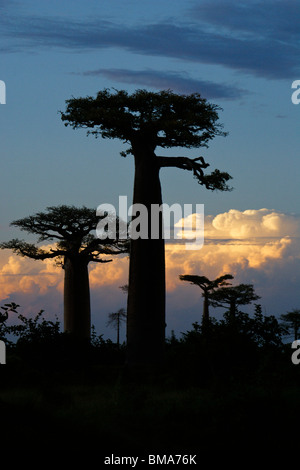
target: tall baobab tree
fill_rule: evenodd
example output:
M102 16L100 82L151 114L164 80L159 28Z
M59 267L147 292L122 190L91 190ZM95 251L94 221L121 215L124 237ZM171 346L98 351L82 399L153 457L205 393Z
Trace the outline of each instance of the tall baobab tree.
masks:
M217 122L219 107L209 103L197 93L189 95L177 95L170 91L153 92L138 90L130 95L124 90L111 92L106 89L99 92L96 97L74 98L67 100L66 111L60 114L66 126L88 129L88 134L112 139L117 138L130 145L126 151L121 152L122 156L133 155L135 167L133 199L133 205L140 204L147 209L148 219L147 237L131 239L127 312L127 344L128 364L160 364L163 358L165 339L165 258L162 215L160 221L160 229L156 239L151 239L152 228L151 213L151 205L162 206L162 194L159 173L162 168L174 167L192 172L198 183L207 189L225 191L230 189L226 182L231 178L229 174L216 169L211 174L204 173L209 165L202 156L195 158L190 158L183 156L160 156L156 154L156 147L167 148L177 147L192 148L207 147L209 140L219 135L224 136L221 125Z
M90 296L88 266L90 262L105 263L113 260L100 255L117 255L129 251L125 241L106 239L100 240L92 233L95 229L100 217L96 215L96 210L84 207L78 208L71 206L62 205L55 207L48 207L46 211L14 221L11 225L29 233L39 236L38 242L55 242L53 247L47 249L32 243L17 239L6 242L0 244L0 249L10 249L18 255L37 260L42 260L54 258L60 261L64 270L64 329L79 339L85 339L90 338L91 323Z
M209 280L206 276L192 275L179 275L180 280L189 282L194 285L197 285L202 290L203 302L202 327L203 330L205 330L209 323L209 294L216 290L219 287L226 286L230 284L226 281L233 278L233 276L229 274L224 275L219 277L214 280Z

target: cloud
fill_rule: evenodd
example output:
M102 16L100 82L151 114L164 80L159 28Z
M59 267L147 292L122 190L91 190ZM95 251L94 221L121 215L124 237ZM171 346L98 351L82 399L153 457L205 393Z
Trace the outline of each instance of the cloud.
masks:
M250 210L240 211L232 209L227 212L218 215L214 217L208 217L206 220L206 236L211 237L220 238L245 239L254 237L258 239L265 237L300 237L300 218L294 215L286 214L264 208L258 210Z
M180 274L189 274L204 275L212 279L227 273L234 275L233 284L246 283L253 284L256 291L261 297L260 302L268 314L280 314L299 305L300 249L300 219L298 215L287 214L277 211L264 208L257 210L238 211L233 209L215 216L209 215L205 216L205 241L202 249L189 252L184 250L181 244L166 244L167 287L170 301L174 309L201 310L201 292L194 286L190 286L180 282L178 278ZM192 224L191 216L186 222L185 228ZM178 226L183 223L179 220Z
M87 71L81 75L92 76L96 76L101 75L109 79L120 82L132 84L138 84L158 89L170 89L175 92L183 94L200 93L208 99L237 99L247 93L247 92L231 85L219 84L210 81L202 80L196 80L189 77L187 73L183 72L182 73L167 71L144 70L136 71L125 69L99 69L95 70Z
M63 307L64 273L63 269L51 260L37 261L12 254L9 250L0 250L0 306L10 302L15 302L20 305L18 312L28 317L34 317L40 310L44 310L44 317L50 320L58 319L63 323ZM119 287L128 283L128 257L124 256L112 262L103 264L90 263L89 273L92 307L92 323L96 324L98 333L105 331L107 312L126 306L126 298ZM18 323L17 315L11 314L9 320L10 325Z
M290 277L298 277L300 257L299 251L300 237L300 217L263 208L264 209L239 211L233 209L215 216L207 215L205 219L204 235L204 244L202 248L189 253L183 250L181 245L167 244L169 279L169 289L175 289L178 284L176 277L180 274L198 274L214 278L226 273L234 275L239 282L252 282L252 279L259 279L263 277L266 284L271 275L279 279L282 266L289 263L291 268ZM185 223L185 229L188 237L188 228L192 221L190 217ZM183 223L179 220L178 227Z
M114 257L116 258L112 262L103 264L93 263L90 264L90 269L89 273L90 285L91 289L96 289L103 286L113 286L118 285L118 286L127 284L128 280L128 271L129 261L127 256Z
M61 266L56 265L54 261L50 259L41 260L34 260L13 254L8 250L0 250L0 288L1 296L0 301L3 301L12 295L16 296L21 293L40 295L45 295L48 290L56 290L59 296L63 296L63 284L64 272ZM91 289L95 289L101 286L109 286L117 283L126 284L128 277L127 273L128 269L128 256L120 256L117 261L117 256L114 261L107 263L90 263L89 270L90 285ZM52 245L43 246L44 249L49 249Z
M212 279L230 272L234 277L233 284L246 283L254 284L255 290L261 297L260 301L269 314L279 314L294 308L299 308L300 244L300 216L263 208L258 210L239 211L234 209L213 216L208 214L205 218L205 245L199 250L187 251L182 243L166 243L166 271L168 328L177 325L182 332L186 324L185 311L190 311L194 322L193 312L198 314L201 309L201 292L196 288L179 280L179 274L189 274L204 275ZM50 260L42 261L35 261L14 255L8 250L0 250L0 302L13 301L28 309L29 314L42 308L49 314L59 314L62 319L63 282L63 270ZM126 306L126 298L118 287L128 283L128 256L116 257L111 263L103 264L91 263L89 272L92 304L93 323L105 328L105 319L108 312Z
M201 22L213 25L217 28L232 32L249 36L254 37L260 36L262 38L270 37L277 41L286 41L291 43L298 40L299 32L299 3L294 0L268 0L264 1L258 0L239 1L233 0L214 0L212 1L204 0L190 8L191 15L193 19L197 18Z
M63 276L62 269L55 265L53 260L37 261L32 260L14 255L7 250L1 250L0 255L0 286L1 298L3 301L13 295L18 295L18 293L26 293L32 295L44 295L50 288L55 287L61 294L63 290Z
M242 2L213 0L209 2L205 1L193 8L192 20L183 17L166 21L162 18L158 23L133 25L119 24L100 18L92 20L63 18L50 18L34 16L12 16L1 21L2 37L13 41L16 48L31 49L51 47L80 51L97 50L105 48L117 48L140 54L172 58L204 64L218 65L241 72L264 78L283 79L296 76L299 70L299 49L297 20L300 15L300 3L290 0L280 0L263 2L262 0Z

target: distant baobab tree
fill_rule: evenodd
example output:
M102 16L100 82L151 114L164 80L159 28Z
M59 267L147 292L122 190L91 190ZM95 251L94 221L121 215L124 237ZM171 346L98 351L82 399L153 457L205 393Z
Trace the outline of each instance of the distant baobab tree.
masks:
M233 278L233 276L229 274L222 275L214 280L210 280L206 277L197 275L190 275L179 275L180 280L189 282L194 285L197 285L202 291L202 295L204 300L203 303L202 326L202 329L205 330L209 323L209 297L210 293L214 292L218 287L227 286L230 284L226 281Z
M212 306L217 307L224 307L229 309L229 318L232 323L236 316L238 306L243 305L247 305L260 298L255 292L252 284L240 284L236 286L222 287L210 294L210 302Z
M125 321L127 316L124 308L122 308L118 310L119 311L109 313L108 316L109 318L107 322L107 326L111 326L117 330L117 345L119 348L120 344L120 330L121 324Z
M39 235L38 242L55 241L53 248L45 249L35 244L16 239L0 244L1 249L10 249L18 255L37 260L42 260L54 258L60 260L64 271L64 329L78 339L89 339L91 330L90 294L88 268L89 262L106 263L113 259L101 258L101 255L118 255L129 251L125 241L105 239L101 241L92 234L100 218L96 214L96 210L84 207L78 208L71 206L62 205L55 207L48 207L46 212L38 212L37 214L14 221L11 225L29 233Z
M165 255L162 218L162 213L160 220L160 229L157 237L152 239L151 208L154 204L162 208L162 194L159 173L162 168L174 167L191 172L199 184L210 190L229 191L227 182L231 177L228 173L215 170L211 173L204 173L208 166L203 157L191 158L183 156L160 156L156 154L157 146L164 149L175 147L194 148L207 147L209 141L216 136L225 136L218 121L219 106L209 103L197 93L189 95L178 95L170 91L150 92L146 90L138 90L131 95L123 90L111 92L105 88L94 97L73 98L66 101L66 111L60 114L66 126L71 125L74 129L86 128L88 133L98 137L113 139L117 138L129 144L129 148L120 154L125 157L130 154L134 157L135 170L133 200L134 205L140 204L148 210L148 237L131 239L127 312L127 364L162 364L165 340Z

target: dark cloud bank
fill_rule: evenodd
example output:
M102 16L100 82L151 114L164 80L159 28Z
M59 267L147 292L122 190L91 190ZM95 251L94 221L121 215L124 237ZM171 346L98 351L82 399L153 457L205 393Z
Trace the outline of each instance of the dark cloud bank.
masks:
M7 13L1 21L2 36L8 41L7 50L11 51L14 46L18 50L54 47L74 51L89 51L107 48L116 48L147 56L174 58L195 63L221 66L248 75L269 79L294 79L299 71L299 33L300 3L294 0L241 1L205 0L189 8L183 18L166 21L162 20L154 24L124 25L106 21L102 17L92 21L37 17L12 17ZM204 89L209 97L237 99L245 92L234 85L221 85L191 78L184 73L162 72L151 70L97 69L87 74L99 74L126 83L138 83L159 88L173 88L180 92L191 92Z

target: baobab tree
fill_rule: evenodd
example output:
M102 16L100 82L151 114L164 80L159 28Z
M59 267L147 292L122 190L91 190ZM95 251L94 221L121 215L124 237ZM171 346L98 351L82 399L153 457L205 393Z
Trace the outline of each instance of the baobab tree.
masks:
M238 306L243 305L247 305L260 298L255 292L252 284L240 284L236 286L224 287L220 288L210 294L210 302L212 306L217 307L224 307L229 309L229 318L231 323L233 323L237 313Z
M11 225L29 233L39 236L37 243L44 242L56 242L48 249L23 240L15 239L0 244L1 249L10 249L18 255L30 258L34 260L56 259L62 266L64 270L64 329L78 339L89 339L91 327L90 292L89 283L88 266L90 262L105 263L113 261L100 255L118 255L128 251L128 243L124 241L107 239L100 240L92 233L95 229L100 217L96 215L96 210L84 207L78 208L71 206L62 205L55 207L48 207L46 211L11 222Z
M111 326L117 329L117 346L119 349L120 343L120 330L121 324L125 321L127 316L126 312L124 308L122 308L118 310L119 311L109 313L108 316L109 318L107 322L107 326Z
M194 285L197 285L202 290L203 302L202 327L203 330L205 330L209 324L209 294L215 291L218 287L227 286L230 284L226 281L233 278L233 276L229 274L226 274L219 277L214 280L209 280L206 276L192 275L179 275L180 280L189 282Z
M127 364L157 364L162 363L165 339L165 256L162 217L161 213L159 232L156 238L151 239L152 228L151 209L153 205L162 207L162 194L159 173L162 168L174 167L192 172L198 183L207 189L225 191L230 189L226 183L231 177L228 173L215 170L207 175L205 172L209 165L202 156L195 158L190 158L183 156L159 156L156 152L156 147L165 148L179 147L190 148L207 147L210 139L225 135L218 121L219 107L209 103L197 93L189 95L177 95L171 91L151 92L144 90L138 90L130 95L124 90L111 92L106 89L99 92L96 97L74 98L66 101L66 111L60 114L66 126L89 129L86 133L111 139L117 138L128 144L129 148L121 153L122 156L133 155L135 167L133 201L136 208L139 203L146 209L148 215L147 226L147 236L131 239L127 312Z

